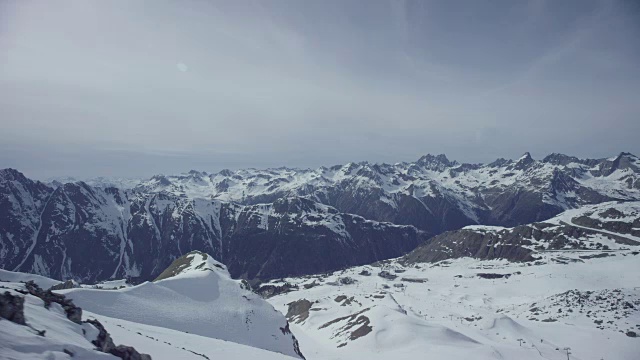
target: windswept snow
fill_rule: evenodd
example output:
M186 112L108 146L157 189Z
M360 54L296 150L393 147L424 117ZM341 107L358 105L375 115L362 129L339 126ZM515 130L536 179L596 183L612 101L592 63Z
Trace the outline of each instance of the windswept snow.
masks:
M9 271L0 269L0 285L2 285L1 282L11 282L15 283L33 281L39 286L44 289L48 289L53 286L61 283L63 281L54 280L43 276L32 274L16 272Z
M112 290L101 290L81 288L61 291L83 309L103 316L155 326L237 343L296 357L296 339L286 330L287 320L270 305L255 294L245 289L240 281L231 279L224 266L206 254L192 252L177 260L169 269L169 274L162 273L159 280L124 289Z
M583 252L569 251L550 253L536 265L510 263L506 261L485 261L461 259L405 267L394 260L379 264L352 268L331 274L281 280L299 286L287 293L269 298L270 303L286 314L292 302L305 298L312 304L306 319L293 321L292 326L307 357L322 359L544 359L566 359L565 347L571 348L571 359L637 359L640 343L630 332L640 333L640 257L637 252L620 250L607 258L581 259ZM579 300L580 296L567 296L566 291L578 291L589 300ZM562 257L576 260L557 264L551 257ZM483 278L477 274L497 274L505 277L493 279ZM383 270L398 277L393 279L376 275ZM340 280L348 277L354 281L347 285Z

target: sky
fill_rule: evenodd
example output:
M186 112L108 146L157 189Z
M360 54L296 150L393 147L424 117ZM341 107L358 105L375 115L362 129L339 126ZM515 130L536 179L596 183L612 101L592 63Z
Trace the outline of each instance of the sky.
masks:
M205 171L251 167L313 167L357 161L388 162L412 161L427 153L442 154L461 162L488 162L500 157L517 158L526 151L539 159L554 151L591 159L609 157L624 151L640 154L640 1L570 1L500 1L326 0L194 1L0 0L0 168L13 167L36 179L68 175L81 178L100 176L135 177L177 173L195 169Z

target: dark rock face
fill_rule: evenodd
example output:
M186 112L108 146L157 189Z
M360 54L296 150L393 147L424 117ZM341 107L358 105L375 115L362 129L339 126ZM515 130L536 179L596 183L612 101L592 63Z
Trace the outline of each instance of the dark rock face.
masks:
M98 320L94 319L88 319L86 322L94 326L99 332L95 340L91 341L96 347L99 351L108 353L115 348L115 345L109 334L104 327Z
M12 270L24 260L25 250L32 246L39 232L40 215L53 189L40 182L29 180L21 173L13 169L0 170L0 266L6 269Z
M264 285L260 286L253 291L255 292L264 298L269 298L278 295L290 292L298 289L297 285L293 285L286 283L282 285Z
M3 294L0 294L0 317L18 324L25 325L24 310L24 298L22 297L13 295L7 291Z
M382 271L378 273L378 277L379 276L386 279L390 280L394 280L399 276L390 273L387 271Z
M512 274L508 274L490 273L478 273L477 276L484 279L492 279L507 278L507 279L512 276Z
M284 328L280 328L281 332L282 330L283 335L291 335L293 339L294 343L294 351L301 359L306 360L306 359L302 353L299 346L299 343L295 337L290 330L290 326L288 321Z
M436 236L428 243L420 246L410 253L406 255L404 259L407 263L428 262L435 262L448 259L463 257L470 257L482 259L505 259L518 262L535 260L532 255L533 251L522 247L521 245L527 245L531 243L527 240L523 240L522 234L528 231L524 228L515 231L503 234L502 233L486 232L470 230L461 230L449 232Z
M258 221L254 215L242 213L238 219L238 227L223 240L226 246L223 258L233 277L266 279L326 272L354 265L360 265L404 254L428 238L427 234L410 226L399 226L368 221L361 217L330 210L329 213L307 212L315 203L305 199L296 198L280 200L274 203L275 216L269 216L261 229L254 221ZM316 225L329 220L336 226L332 228Z
M288 304L288 310L286 316L287 320L293 322L300 323L306 320L309 316L309 311L311 308L312 304L309 300L305 299L301 299Z
M151 360L150 355L144 354L140 354L135 348L128 346L123 345L119 345L110 351L110 355L111 354L124 360Z
M55 189L42 188L50 193L41 207L41 214L28 225L35 229L23 246L12 247L20 256L3 258L0 265L8 269L41 274L49 277L91 282L113 278L130 277L145 280L153 279L175 259L193 249L211 254L226 263L232 276L238 277L267 279L291 275L300 275L327 271L402 255L428 238L428 234L413 227L372 222L358 216L343 213L308 199L294 197L279 199L272 204L243 206L214 200L190 199L164 193L146 194L122 191L114 188L93 188L83 183L69 183ZM7 215L14 222L27 221L16 208ZM38 184L22 177L20 186L27 188L38 188ZM27 202L35 202L31 196Z
M68 280L64 282L53 286L50 289L48 289L53 291L56 290L71 289L75 287L75 285L73 281L72 280Z
M45 308L49 308L52 303L57 303L62 307L66 314L68 319L73 322L78 324L82 324L82 309L74 305L71 299L67 299L64 295L54 293L50 290L45 291L32 281L25 283L25 288L29 294L37 297L43 300Z
M589 217L590 213L572 218L573 225L559 220L559 225L542 222L508 228L491 228L483 227L469 228L443 233L431 239L403 257L404 263L432 262L463 257L471 257L481 259L504 259L516 262L523 262L536 260L536 252L553 250L574 249L599 251L608 250L608 246L598 242L589 242L584 240L595 235L606 238L621 245L640 246L640 242L624 236L632 233L632 227L640 221L640 214L636 214L637 218L632 221L612 221L611 217L622 218L621 212L614 207L607 208L599 214L600 219ZM611 254L598 252L594 254L579 256L583 259L588 259L611 256ZM607 221L601 221L608 216Z

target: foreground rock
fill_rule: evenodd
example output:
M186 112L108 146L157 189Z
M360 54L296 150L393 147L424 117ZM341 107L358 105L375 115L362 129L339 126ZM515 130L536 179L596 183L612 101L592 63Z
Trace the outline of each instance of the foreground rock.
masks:
M25 283L2 282L2 288L6 289L0 296L0 352L11 359L56 358L60 357L99 358L107 358L109 354L124 360L152 360L149 355L140 353L133 347L122 345L115 345L106 329L98 320L92 319L82 321L82 309L74 305L72 301L61 295L53 293L49 290L45 291L32 281ZM59 316L60 312L66 315L66 320Z

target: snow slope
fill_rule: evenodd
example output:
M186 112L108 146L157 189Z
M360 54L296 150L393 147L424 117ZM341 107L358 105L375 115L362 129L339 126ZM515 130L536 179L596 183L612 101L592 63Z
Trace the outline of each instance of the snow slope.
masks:
M151 355L154 360L173 360L177 359L192 360L233 360L242 359L291 360L296 358L282 354L232 342L161 327L148 325L100 315L95 313L85 312L87 318L96 318L107 328L116 344L125 342L140 351Z
M1 282L0 286L3 293L6 291L15 296L25 296L24 313L26 325L22 325L0 318L0 359L28 360L41 359L69 359L69 353L73 353L75 358L84 359L118 359L112 355L94 350L95 346L90 342L96 338L98 330L89 323L78 324L69 320L61 306L56 303L52 303L49 309L45 308L43 300L30 294L24 295L15 290L24 290L24 284L16 282ZM37 335L37 331L45 331L44 336ZM16 273L16 278L26 274ZM5 279L8 274L4 273Z
M3 279L15 279L11 282L3 281L0 285L1 292L8 291L13 295L26 297L24 312L27 325L22 325L0 318L0 359L28 360L39 359L118 359L110 354L96 351L92 342L99 331L93 325L85 323L77 324L68 319L63 309L53 302L48 310L41 299L29 294L25 295L17 291L24 291L24 284L18 280L30 280L33 276L29 274L3 272ZM96 319L104 326L115 343L134 347L138 351L151 355L154 360L172 360L177 359L196 360L211 359L224 360L247 359L283 360L294 358L282 354L236 343L166 328L142 324L83 311L83 320ZM37 335L37 331L44 331L44 336ZM50 283L58 283L54 280L44 278Z
M204 253L192 252L175 261L173 265L154 282L147 282L137 286L115 290L106 290L79 288L60 291L85 310L107 317L130 321L242 344L295 357L299 357L296 338L289 332L286 319L269 304L256 295L245 289L240 281L232 280L223 265Z
M553 359L567 359L565 347L571 348L570 359L637 359L640 352L640 338L631 337L628 332L640 333L640 256L637 251L620 250L605 258L582 259L580 251L563 251L550 254L536 265L512 263L500 260L482 261L465 258L405 267L395 260L362 267L356 267L326 275L282 279L297 287L290 292L267 299L280 311L287 313L308 359ZM560 264L550 260L553 255L575 260ZM483 278L477 274L505 275L509 277ZM376 274L384 270L392 275L384 278Z
M0 281L5 282L10 282L17 283L24 282L33 281L39 286L43 289L48 289L55 285L60 284L62 281L55 280L39 275L16 272L14 272L0 269Z

